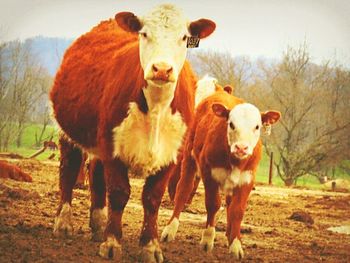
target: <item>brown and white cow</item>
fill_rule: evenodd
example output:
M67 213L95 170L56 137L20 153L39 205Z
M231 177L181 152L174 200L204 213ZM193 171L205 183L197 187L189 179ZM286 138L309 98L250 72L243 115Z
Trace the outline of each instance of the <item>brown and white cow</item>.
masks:
M187 51L186 42L188 37L193 36L204 38L210 35L215 29L215 23L206 19L201 19L191 22L184 17L181 11L172 5L160 5L147 15L139 17L129 12L118 13L114 20L104 21L74 42L67 51L57 75L50 95L56 120L65 134L61 139L61 150L60 181L61 199L55 221L54 234L59 236L72 233L71 203L72 197L72 189L79 171L81 159L80 147L99 158L94 166L98 168L93 174L92 187L92 202L90 218L90 224L95 238L99 239L107 222L99 252L102 257L112 257L117 258L121 257L122 215L130 194L129 171L143 175L146 179L142 195L142 201L144 209L144 220L140 240L143 250L145 261L164 261L158 241L157 220L159 207L168 179L167 171L176 158L186 130L193 117L195 84L196 79L189 65L185 60ZM106 195L109 201L107 221L105 215Z
M201 175L205 189L205 202L207 213L207 219L206 228L203 232L200 244L206 250L213 250L215 234L215 216L220 206L221 199L219 193L220 189L226 193L227 215L227 224L226 235L228 239L230 253L234 254L237 259L244 257L240 239L240 226L247 203L248 197L254 183L255 174L261 157L261 150L260 130L264 124L270 125L278 121L281 113L274 111L269 111L262 113L253 105L248 103L221 90L203 100L196 109L194 121L186 137L184 148L180 179L177 186L175 198L175 205L172 217L161 235L161 240L170 241L174 239L179 225L179 217L193 189L194 178L197 169Z

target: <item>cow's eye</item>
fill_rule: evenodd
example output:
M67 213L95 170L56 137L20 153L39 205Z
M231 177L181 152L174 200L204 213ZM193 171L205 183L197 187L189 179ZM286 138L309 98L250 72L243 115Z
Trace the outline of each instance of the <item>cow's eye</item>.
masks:
M184 41L188 40L187 39L187 35L184 35L182 39Z
M142 32L140 33L143 38L147 38L147 33L146 32Z
M258 130L260 128L258 124L255 128L255 130Z
M233 124L231 121L229 125L232 130L236 129L235 128L234 124Z

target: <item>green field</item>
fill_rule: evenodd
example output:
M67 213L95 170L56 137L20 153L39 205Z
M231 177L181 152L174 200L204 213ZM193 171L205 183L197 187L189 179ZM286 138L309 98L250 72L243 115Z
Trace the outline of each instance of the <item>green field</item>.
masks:
M22 147L18 148L14 144L10 145L9 152L17 153L25 157L28 157L40 149L42 147L35 147L35 132L39 133L41 129L41 125L33 124L27 127L24 133L22 140ZM260 163L257 173L256 181L262 183L268 183L269 169L269 159L264 150L263 157ZM311 176L304 176L298 179L297 185L300 186L316 189L323 187L315 177L310 175ZM43 137L47 140L53 133L54 135L53 139L57 144L57 130L52 126L48 126ZM284 182L279 178L275 169L274 168L273 175L273 185L284 186ZM47 150L45 152L39 155L36 159L41 160L47 160L53 151ZM350 181L350 176L341 172L339 169L336 174L336 178L346 178ZM57 160L59 152L57 150L55 159Z

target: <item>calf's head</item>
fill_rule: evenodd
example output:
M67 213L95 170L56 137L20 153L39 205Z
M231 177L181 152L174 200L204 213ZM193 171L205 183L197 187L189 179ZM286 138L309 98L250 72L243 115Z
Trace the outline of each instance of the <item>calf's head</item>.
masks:
M186 18L184 18L181 11L172 5L168 4L164 4L157 7L148 15L141 17L136 16L130 12L123 12L116 14L115 18L119 26L126 31L139 34L139 42L140 62L144 72L144 78L149 86L155 86L162 87L170 83L176 84L180 72L184 63L187 51L186 43L189 36L197 36L200 38L204 38L210 35L215 29L215 23L206 19L201 19L190 23Z
M231 153L238 159L244 159L251 155L255 147L259 140L262 126L264 124L271 125L277 122L280 118L281 114L277 111L268 111L261 113L254 105L247 103L238 104L231 110L227 109L224 105L215 102L212 106L213 113L218 116L227 119L227 138Z

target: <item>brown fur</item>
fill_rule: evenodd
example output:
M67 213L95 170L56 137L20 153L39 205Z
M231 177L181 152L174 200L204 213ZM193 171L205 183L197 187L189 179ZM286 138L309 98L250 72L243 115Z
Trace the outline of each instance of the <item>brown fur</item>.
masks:
M217 89L216 93L205 99L198 105L193 123L187 134L184 150L180 179L176 190L174 211L169 223L175 218L178 218L185 205L191 193L193 194L193 186L196 182L195 177L195 173L197 169L197 163L200 170L205 189L205 201L207 212L207 226L215 226L215 216L220 206L221 201L219 193L219 184L211 177L211 168L222 168L231 169L231 167L237 167L242 171L251 170L254 176L259 162L261 158L262 145L260 139L257 144L252 155L246 159L242 160L236 159L231 153L228 145L227 136L227 119L218 117L214 113L211 106L215 103L220 103L231 109L244 101L238 98L228 94L227 90ZM227 218L228 222L226 234L231 245L235 237L240 238L240 227L249 194L254 184L254 177L251 183L240 186L236 186L233 191L233 196L227 196Z
M17 166L4 161L1 161L0 159L0 178L11 179L18 181L31 182L32 182L32 177L28 174L24 172L18 167Z

